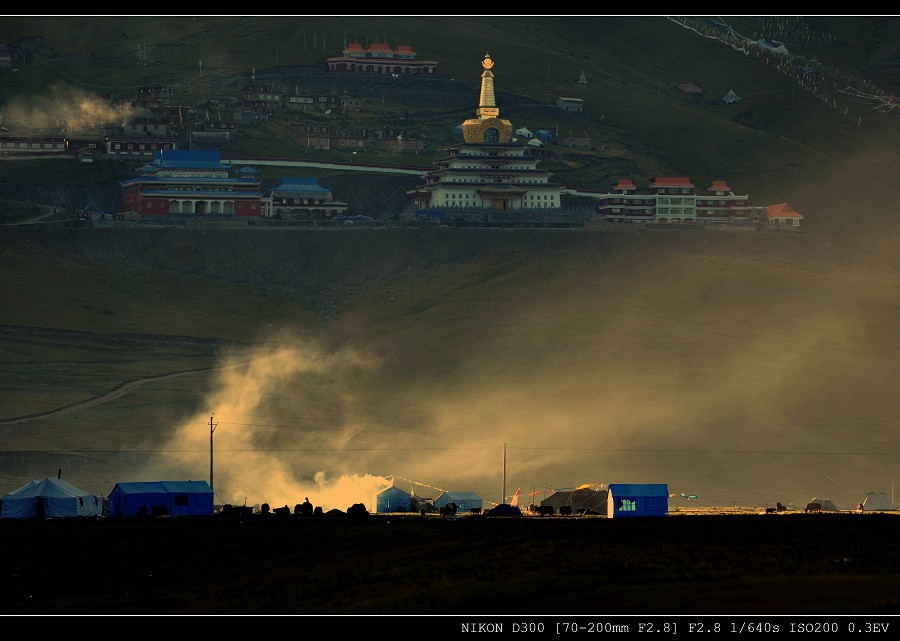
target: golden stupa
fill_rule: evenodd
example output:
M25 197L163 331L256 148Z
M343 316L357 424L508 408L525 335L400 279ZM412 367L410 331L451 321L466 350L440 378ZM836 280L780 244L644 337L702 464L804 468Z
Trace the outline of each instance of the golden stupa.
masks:
M513 131L513 127L510 121L499 118L500 109L495 105L495 99L492 68L495 64L487 52L482 63L483 69L480 99L475 118L464 121L462 128L465 143L510 143Z

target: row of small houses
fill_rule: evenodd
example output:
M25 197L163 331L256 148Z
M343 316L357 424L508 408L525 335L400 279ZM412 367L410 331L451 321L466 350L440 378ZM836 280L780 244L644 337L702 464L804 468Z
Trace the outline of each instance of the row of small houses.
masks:
M160 122L150 123L148 118L99 134L60 134L0 133L0 154L54 155L59 154L79 155L88 163L99 153L116 156L150 156L161 150L171 150L181 147L180 136L172 132L168 126ZM292 125L287 133L298 146L317 150L362 151L370 148L390 152L418 153L428 150L428 142L415 138L410 129L393 127L375 129L351 128L338 128L321 124ZM190 146L204 147L228 144L239 129L239 123L231 121L206 121L190 131Z
M41 480L33 480L3 497L0 503L0 519L64 518L79 517L98 518L105 516L104 503L110 517L175 516L210 516L215 514L213 490L207 482L194 480L117 483L106 500L100 495L87 492L58 477L47 477ZM605 489L583 487L573 491L559 492L541 502L541 506L550 508L546 513L581 513L604 514L611 518L668 515L668 489L666 484L611 484ZM448 507L452 507L451 513L481 513L483 506L483 499L474 492L444 492L435 500L420 498L393 485L378 493L375 498L376 513L422 513L440 511L443 515Z
M610 518L657 516L668 516L668 485L664 484L610 484L604 488L585 486L570 490L561 490L542 500L540 505L529 506L531 511L543 514L590 514L605 515ZM482 513L484 500L474 492L443 492L436 499L424 498L393 485L376 494L376 513L426 513L436 511L445 512L449 505L454 512Z

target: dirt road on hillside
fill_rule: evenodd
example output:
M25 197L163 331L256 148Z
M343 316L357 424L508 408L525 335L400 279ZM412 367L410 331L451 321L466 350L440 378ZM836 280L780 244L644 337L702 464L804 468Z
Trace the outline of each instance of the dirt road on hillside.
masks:
M182 371L134 380L122 384L111 391L55 410L35 415L8 420L0 421L0 435L7 435L17 433L21 430L21 426L27 422L75 413L117 399L146 384L164 380L168 380L185 376L215 371L222 368L207 368L202 369Z
M21 426L32 421L75 413L119 398L146 384L225 369L225 366L173 372L124 382L108 392L59 408L43 413L4 420L0 420L0 435L7 435L21 432ZM64 330L36 327L0 326L0 332L15 335L45 335L87 338L110 343L163 343L177 345L191 344L196 345L213 346L231 343L215 339L205 339L187 336L148 335L140 334L106 335L76 330Z

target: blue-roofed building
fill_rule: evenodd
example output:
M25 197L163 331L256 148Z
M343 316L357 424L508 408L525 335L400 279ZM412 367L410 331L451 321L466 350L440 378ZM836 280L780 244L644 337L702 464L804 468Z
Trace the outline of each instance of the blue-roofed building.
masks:
M206 481L166 481L117 483L109 495L109 513L110 517L123 516L205 516L214 514L212 489Z
M348 203L333 200L331 190L319 184L315 178L283 178L280 184L271 190L263 200L263 217L287 220L300 220L329 221L335 218L346 214L348 207Z
M166 150L157 150L152 161L138 168L139 176L120 182L124 211L137 213L141 218L164 217L206 217L261 218L263 195L260 178L255 170L232 171L231 166L223 163L217 150Z
M607 502L607 517L612 518L652 516L668 516L668 489L667 484L609 484Z
M402 489L392 485L376 494L376 513L411 512L411 494Z

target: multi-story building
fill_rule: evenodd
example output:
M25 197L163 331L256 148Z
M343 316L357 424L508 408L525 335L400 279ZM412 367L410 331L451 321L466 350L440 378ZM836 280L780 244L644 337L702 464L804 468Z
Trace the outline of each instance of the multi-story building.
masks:
M174 150L177 145L174 137L164 138L155 138L120 136L108 136L104 142L104 149L106 154L118 156L153 156L164 150Z
M656 222L665 223L691 223L696 221L696 196L694 191L695 187L689 178L681 177L655 177L650 185L652 194L656 197L656 207L655 212Z
M155 115L153 116L134 116L127 120L123 128L125 134L131 136L164 136L169 133L172 121L172 117L168 115Z
M400 45L395 52L387 43L371 43L367 49L357 42L347 44L341 56L326 59L329 72L344 73L360 73L394 75L422 75L431 76L437 73L438 61L415 61L416 53L407 45Z
M68 151L67 139L63 136L47 136L39 134L25 134L3 133L0 137L0 154L15 154L19 155L64 153Z
M689 177L655 177L651 183L649 193L640 193L631 179L622 179L613 187L613 191L598 198L597 212L599 220L607 222L656 223L719 223L750 220L751 214L747 195L735 195L725 181L715 179L704 194L696 194L695 186Z
M706 195L698 195L696 202L697 222L733 222L750 220L752 216L748 195L735 195L725 180L714 180L708 188Z
M139 168L140 176L120 182L124 212L134 212L143 218L171 216L209 216L260 217L262 209L261 181L252 168L244 168L235 176L231 176L231 167L222 163L218 151L195 151L161 150L156 153L152 161Z
M300 220L331 221L334 217L346 214L348 207L348 203L333 200L331 190L320 185L315 178L283 178L281 183L269 192L263 199L263 217L287 220Z
M509 121L499 117L500 111L495 103L493 67L494 62L487 54L482 63L483 69L480 99L475 118L467 120L462 124L464 143L450 147L447 156L437 161L434 169L425 175L425 184L407 192L418 210L443 210L453 219L480 211L522 213L537 211L556 210L560 208L562 188L552 180L550 173L540 168L529 147L518 142L512 142L513 126Z
M190 131L191 141L192 144L215 143L221 144L230 142L233 135L237 133L239 124L233 121L207 120L199 123Z

